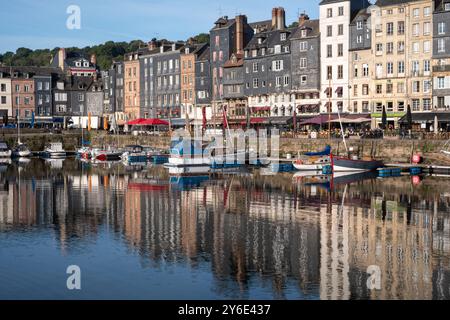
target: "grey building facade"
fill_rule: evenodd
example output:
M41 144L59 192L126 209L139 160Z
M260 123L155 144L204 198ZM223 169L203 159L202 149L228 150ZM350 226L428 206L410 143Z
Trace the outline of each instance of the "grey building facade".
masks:
M210 48L208 44L202 52L198 54L195 64L195 83L197 104L198 106L207 107L211 106L212 90L211 72L210 57Z
M320 112L320 39L319 20L309 20L308 16L304 14L300 16L299 27L295 30L290 38L291 42L291 69L292 93L295 94L296 106L296 110L297 114L316 114Z
M435 109L444 110L450 110L450 0L442 0L436 1L436 5L433 17L433 105Z
M52 75L34 75L35 87L35 104L36 102L35 111L36 117L51 117L53 109L52 106Z

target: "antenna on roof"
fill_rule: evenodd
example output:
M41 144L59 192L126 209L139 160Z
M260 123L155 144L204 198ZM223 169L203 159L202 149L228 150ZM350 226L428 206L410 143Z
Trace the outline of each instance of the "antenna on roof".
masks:
M223 13L221 5L219 5L218 9L219 17L222 17Z

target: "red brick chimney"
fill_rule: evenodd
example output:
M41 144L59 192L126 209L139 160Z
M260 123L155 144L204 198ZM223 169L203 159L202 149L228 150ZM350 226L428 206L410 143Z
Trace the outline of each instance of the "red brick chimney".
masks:
M276 29L278 24L278 8L273 8L272 11L272 29Z
M302 13L299 18L299 26L303 26L306 20L307 22L310 19L308 15L306 13Z
M236 53L243 53L244 45L244 24L248 23L247 22L247 19L245 15L238 15L240 16L236 16Z
M91 65L92 63L94 66L97 65L97 59L96 54L92 54L90 58Z
M284 8L280 7L279 6L277 13L277 29L280 30L284 30L286 28L285 23L285 12Z

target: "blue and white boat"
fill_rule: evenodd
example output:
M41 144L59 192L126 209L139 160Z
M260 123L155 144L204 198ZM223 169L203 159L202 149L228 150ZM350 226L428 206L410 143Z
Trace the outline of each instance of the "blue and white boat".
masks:
M169 174L172 175L183 176L208 175L210 171L210 159L206 156L208 146L205 146L201 140L184 141L182 138L178 140L173 140L171 143L170 155L169 162L164 165L165 168L169 169Z
M134 163L146 163L147 161L147 153L145 152L143 147L138 145L130 145L125 147L124 152L121 157L122 160L126 162L131 164Z
M66 157L67 155L66 151L63 148L63 144L59 142L54 142L47 145L42 154L43 158L54 159L61 159Z

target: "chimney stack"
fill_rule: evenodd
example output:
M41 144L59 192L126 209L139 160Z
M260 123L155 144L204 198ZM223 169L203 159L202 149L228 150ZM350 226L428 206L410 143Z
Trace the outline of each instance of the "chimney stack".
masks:
M280 30L284 30L286 28L285 23L285 12L284 8L280 7L277 11L277 29Z
M278 8L273 8L272 11L272 29L273 29L277 28L278 22L277 23L278 17Z
M243 53L244 45L244 24L248 23L247 22L247 19L245 15L238 15L240 16L236 16L236 53Z
M92 54L90 60L91 64L95 65L93 66L97 65L97 61L96 54Z
M306 13L302 13L299 18L299 26L303 26L306 20L307 22L310 19L308 15Z
M151 51L156 49L158 44L156 40L154 39L152 39L148 44L148 49Z
M60 48L58 54L58 67L63 71L65 71L65 66L66 52L64 48Z

